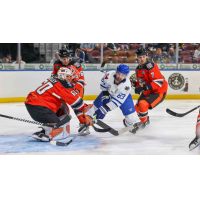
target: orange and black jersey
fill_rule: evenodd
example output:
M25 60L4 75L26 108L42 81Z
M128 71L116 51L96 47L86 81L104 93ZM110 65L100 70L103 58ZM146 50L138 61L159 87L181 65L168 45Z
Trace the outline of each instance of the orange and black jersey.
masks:
M67 66L63 65L63 64L59 59L55 61L53 70L52 75L56 75L58 71L61 67L66 67L68 68L70 66L74 66L79 72L79 81L78 79L77 84L79 84L80 90L82 87L83 89L85 84L83 70L81 64L74 59L71 59L71 60Z
M25 102L25 104L44 106L50 109L56 113L60 107L63 102L64 101L71 106L71 107L81 111L84 109L85 105L82 99L75 91L73 85L68 82L64 81L61 80L55 77L51 77L42 83L42 85L32 92L30 92Z
M143 91L144 95L147 95L151 93L167 93L168 85L167 81L165 80L160 71L157 65L154 61L148 61L143 65L138 65L138 66L135 71L136 71L137 83L136 87L143 84L146 84L149 90L147 91Z

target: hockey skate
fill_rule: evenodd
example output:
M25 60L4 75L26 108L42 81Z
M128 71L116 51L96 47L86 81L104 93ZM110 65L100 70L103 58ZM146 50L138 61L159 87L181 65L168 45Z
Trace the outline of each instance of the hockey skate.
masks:
M200 143L200 136L199 138L196 134L196 136L191 142L189 145L189 147L190 151L196 148Z
M138 122L133 125L133 129L129 130L129 132L133 133L134 135L139 128L139 123L141 122ZM127 124L125 122L125 118L123 121L125 127L127 127Z
M144 122L139 122L139 124L138 125L140 130L144 129L146 126L150 124L149 115L147 121L143 123Z
M34 133L29 137L31 137L40 141L47 142L51 141L50 140L50 139L46 134L45 136L45 131L43 128L41 131Z
M81 134L79 135L81 136L85 136L89 134L90 134L89 127L87 127L87 129ZM86 123L81 123L83 124L79 124L79 128L80 127L79 129L81 130L85 125L86 127Z

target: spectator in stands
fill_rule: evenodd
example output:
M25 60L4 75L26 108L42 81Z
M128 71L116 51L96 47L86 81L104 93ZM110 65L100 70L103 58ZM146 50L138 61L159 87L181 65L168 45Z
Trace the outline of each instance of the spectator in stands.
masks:
M80 58L85 60L85 62L89 62L88 53L90 53L94 48L94 43L81 43L80 48L85 54L85 56L81 51L80 54Z
M129 50L129 43L123 43L120 45L122 50Z
M153 61L155 61L157 63L162 63L164 60L164 56L162 54L162 50L159 48L157 48L156 53L153 57Z
M4 60L5 63L12 63L13 62L12 58L10 54L7 54L6 58Z
M20 56L20 63L23 64L27 64L23 61L22 60L22 56ZM18 56L16 56L16 61L12 63L14 64L18 64Z
M118 60L119 58L116 53L113 54L112 63L118 63Z
M162 51L164 55L165 53L167 56L167 52L168 52L170 47L169 43L158 43L157 46L158 49L159 47Z
M168 54L165 58L165 59L162 63L168 64L172 63L176 63L175 62L171 60L171 56L169 55Z
M176 58L175 51L173 48L170 48L168 54L169 55L171 56L171 61L176 62Z
M59 52L56 52L55 54L55 58L50 61L50 64L54 64L56 60L60 59L59 54Z
M118 43L108 43L107 48L109 49L107 50L115 51L119 51L120 49L120 47Z
M179 45L179 52L180 52L185 50L185 46L181 43L177 44ZM174 45L173 43L171 47L175 49L176 49L176 43L174 43Z
M148 43L148 49L147 50L151 51L155 51L156 49L155 45L152 43Z
M0 63L3 63L3 59L2 61L3 57L3 54L0 54Z
M94 46L95 48L93 49L98 50L100 51L101 49L101 43L95 43ZM107 48L107 43L103 43L103 50L106 50Z
M200 58L200 44L196 50L195 49L194 58L197 59L195 58Z

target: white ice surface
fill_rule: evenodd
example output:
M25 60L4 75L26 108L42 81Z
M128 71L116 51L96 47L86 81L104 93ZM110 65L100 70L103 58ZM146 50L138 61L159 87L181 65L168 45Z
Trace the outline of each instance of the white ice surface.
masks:
M75 155L73 154L83 155L87 154L92 155L100 154L107 155L150 155L191 155L200 154L200 149L199 147L190 152L188 146L195 136L195 131L196 119L199 111L197 110L186 116L181 118L171 116L166 113L166 108L169 108L176 112L183 113L195 107L200 104L200 100L166 100L154 109L149 111L150 121L150 125L143 130L139 131L135 134L127 132L119 136L114 136L109 133L97 133L90 127L91 135L99 139L105 143L98 148L89 150L61 151L49 152L30 152L14 153L17 154L32 154L36 155L41 154L49 154L54 155L68 154ZM14 135L21 134L29 135L39 130L37 125L33 125L28 123L22 122L0 117L0 125L1 123L0 135ZM4 103L0 105L0 114L26 119L32 120L27 111L23 103ZM123 118L120 108L108 113L104 120L107 124L116 129L120 129L124 127L122 122ZM76 134L77 132L78 120L71 110L72 119L71 122L71 134ZM92 101L84 101L87 103L92 103Z

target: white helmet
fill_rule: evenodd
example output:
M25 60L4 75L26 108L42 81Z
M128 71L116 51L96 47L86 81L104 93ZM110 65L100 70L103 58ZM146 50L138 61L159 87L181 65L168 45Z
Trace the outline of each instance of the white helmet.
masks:
M61 67L57 73L59 79L70 82L71 84L72 80L72 71L68 68L63 67L62 69Z

